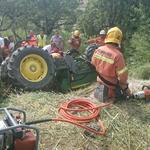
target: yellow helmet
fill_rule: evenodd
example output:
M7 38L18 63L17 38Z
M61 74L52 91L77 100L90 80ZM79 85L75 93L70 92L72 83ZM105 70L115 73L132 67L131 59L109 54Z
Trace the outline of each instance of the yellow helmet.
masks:
M79 37L80 35L80 31L79 30L75 30L73 33L74 36Z
M117 27L112 27L114 28L109 29L106 36L105 41L105 43L115 43L120 45L122 40L123 35L121 30Z
M58 53L53 53L51 54L54 59L58 59L63 57Z

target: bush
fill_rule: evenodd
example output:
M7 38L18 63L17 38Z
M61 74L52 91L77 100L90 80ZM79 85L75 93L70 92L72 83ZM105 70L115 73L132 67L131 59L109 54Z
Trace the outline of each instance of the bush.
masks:
M150 79L150 64L146 64L142 66L137 68L132 69L131 74L132 75L134 75L132 76L139 79L148 80Z
M133 77L143 79L150 79L150 51L149 53L150 45L150 40L149 36L150 32L149 29L150 25L148 23L144 25L143 24L139 26L139 27L135 33L133 34L131 39L127 46L126 53L127 62L130 68L131 74Z
M150 63L150 55L149 51L150 47L150 40L149 36L150 32L149 29L150 25L142 25L138 28L137 32L136 32L132 35L132 39L130 40L128 54L127 53L128 59L128 60L131 64L135 65L139 65L138 66Z

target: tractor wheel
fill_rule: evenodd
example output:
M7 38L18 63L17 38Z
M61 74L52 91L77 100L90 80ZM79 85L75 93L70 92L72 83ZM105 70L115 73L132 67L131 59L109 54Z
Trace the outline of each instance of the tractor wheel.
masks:
M5 80L8 76L7 66L9 61L9 57L7 57L3 62L2 60L0 71L2 81L3 80Z
M26 48L16 50L11 56L9 60L9 62L7 66L8 71L8 75L14 82L14 84L18 85L28 90L34 90L41 89L51 84L54 76L55 67L54 69L54 63L52 58L48 53L47 51L43 51L42 49L33 47L24 47Z

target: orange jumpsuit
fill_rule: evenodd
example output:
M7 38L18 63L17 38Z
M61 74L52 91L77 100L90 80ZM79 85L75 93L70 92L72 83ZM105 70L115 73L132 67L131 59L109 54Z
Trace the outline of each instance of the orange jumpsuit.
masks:
M97 72L104 78L112 83L117 84L117 80L119 80L119 83L122 88L125 89L127 86L128 73L127 68L125 64L124 58L122 54L118 48L110 44L106 44L105 46L102 46L97 49L94 53L92 58L92 62L91 62L95 67ZM115 97L115 87L107 85L98 77L97 79L100 84L104 84L105 85L109 88L108 97L111 98Z
M106 43L104 43L105 38L101 37L97 37L97 38L90 39L88 40L88 44L94 44L92 43L97 44L101 46L102 46Z

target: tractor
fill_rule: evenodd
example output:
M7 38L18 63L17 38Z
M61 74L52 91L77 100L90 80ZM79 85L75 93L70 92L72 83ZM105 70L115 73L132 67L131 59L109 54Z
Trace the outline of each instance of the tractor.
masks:
M4 79L8 78L10 82L11 80L12 85L22 88L26 90L34 90L50 88L55 88L59 90L60 91L66 91L79 88L87 85L91 83L96 80L96 73L94 69L90 63L90 59L92 54L97 47L98 46L91 46L86 49L86 50L85 54L78 56L75 57L70 54L69 51L64 54L64 57L60 58L53 58L48 52L48 51L41 48L36 47L32 46L26 46L20 47L13 51L12 54L3 61L0 68L0 76L2 80L7 81Z

